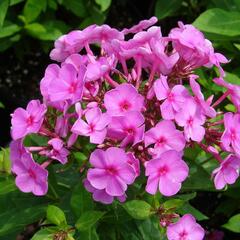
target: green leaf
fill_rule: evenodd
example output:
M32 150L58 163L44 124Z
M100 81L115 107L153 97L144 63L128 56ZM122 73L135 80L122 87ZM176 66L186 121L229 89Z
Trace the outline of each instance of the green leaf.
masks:
M184 201L180 199L171 199L167 201L166 201L163 203L164 209L177 209L181 207L184 203Z
M55 206L51 205L49 205L47 209L47 220L52 223L59 226L62 225L66 225L67 223L65 215L63 211L59 208Z
M185 190L192 190L190 191L197 190L215 190L213 183L212 183L210 174L200 165L196 164L192 161L191 162L190 174L189 176L183 184L182 189ZM201 179L201 181L198 180Z
M1 28L0 29L0 38L8 37L20 31L21 29L21 27L15 24L11 24L11 25L4 26Z
M230 218L228 222L227 223L223 225L223 227L233 232L240 233L240 214L238 214Z
M211 0L212 3L214 8L217 7L215 8L219 8L230 11L237 11L238 9L238 7L236 3L234 2L237 1L236 2L240 0L229 0L225 1L227 0Z
M93 229L88 229L90 230L86 231L80 233L80 238L78 239L91 240L99 240L99 238L95 228L91 228Z
M232 73L226 72L225 71L226 75L224 79L228 82L233 84L240 85L240 78L236 75Z
M10 174L11 172L11 165L10 156L10 152L9 148L5 148L7 149L2 149L2 171L4 171L6 173Z
M10 174L11 172L11 164L9 156L9 149L5 149L3 148L0 152L0 170L1 172Z
M227 105L223 107L229 112L236 112L236 107L232 104L227 104Z
M11 6L15 5L24 1L25 0L10 0L10 6Z
M57 231L57 229L53 227L51 229L51 227L49 228L44 228L40 230L36 233L34 235L31 239L32 240L50 240L54 239L54 235Z
M5 108L4 104L1 102L0 103L0 108Z
M17 189L15 183L14 179L11 177L12 178L5 179L1 179L0 182L0 195L4 195L11 192L15 191Z
M40 219L45 216L46 207L42 206L35 206L33 207L27 208L20 210L16 211L16 209L13 209L8 211L1 214L0 215L0 227L1 225L0 232L0 237L8 234L22 229L27 225L32 223Z
M201 14L194 22L193 25L199 29L206 32L229 36L236 36L240 35L240 30L239 26L240 22L240 12L233 12L222 10L223 9L213 8L215 9L210 9Z
M47 0L27 0L26 4L25 4L23 12L27 22L29 23L33 21L39 16L41 12L46 10L47 2Z
M93 203L91 195L89 192L88 193L81 182L80 184L76 186L72 194L71 200L70 205L71 203L71 207L75 215L75 216L79 218L85 211L92 210L93 208Z
M84 0L63 0L63 3L62 3L67 10L69 10L75 14L76 16L81 17L85 17L87 15L86 2L85 4Z
M181 3L182 5L182 0L158 0L155 7L155 15L158 19L162 19L173 14L179 7L180 9Z
M130 215L134 218L139 220L148 218L152 214L151 211L151 205L150 205L146 202L142 200L134 200L126 202L123 206L124 208L128 213Z
M105 212L97 211L87 211L86 213L85 211L77 221L75 225L78 230L81 231L86 231L88 230L96 224L101 217L105 214Z
M178 194L176 197L182 200L187 201L194 199L197 195L197 193L195 192L191 193L185 194Z
M28 34L35 38L42 40L48 41L50 40L54 40L58 38L58 37L62 35L62 32L58 29L51 25L49 25L46 23L43 25L39 23L32 23L30 24L29 24L24 27Z
M52 10L57 10L57 6L58 8L56 1L54 0L48 0L48 4L49 8L54 9Z
M192 206L189 203L185 203L179 210L178 208L178 212L183 215L189 213L193 215L198 221L205 220L209 219L208 218L208 217Z
M28 147L33 146L47 146L48 138L44 137L46 136L42 136L35 134L31 134L27 135L24 139L24 146Z
M236 43L234 45L240 52L240 44Z
M0 3L0 26L1 28L4 22L4 20L6 16L8 8L9 0L1 0Z
M136 221L136 224L139 231L142 236L141 240L142 239L147 240L161 240L163 239L161 235L161 233L159 227L159 219L155 218L151 218L141 221Z
M99 6L100 4L101 10L102 11L104 11L108 9L111 4L111 0L95 0L95 1Z

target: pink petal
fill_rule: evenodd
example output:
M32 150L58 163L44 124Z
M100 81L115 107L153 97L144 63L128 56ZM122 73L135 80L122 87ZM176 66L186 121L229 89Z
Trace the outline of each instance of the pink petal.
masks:
M205 128L201 126L197 125L196 125L192 127L191 132L191 139L194 141L200 142L204 138L205 132Z
M35 184L33 180L29 175L30 174L26 173L24 174L18 175L15 180L16 182L17 187L23 192L27 193L32 191Z
M120 166L126 163L128 159L126 154L124 150L119 148L113 147L111 147L106 150L106 154L108 165L115 166Z
M215 175L214 182L216 189L217 189L219 190L224 188L226 184L225 180L221 171L219 172Z
M93 151L90 156L90 160L89 160L92 165L97 168L103 168L103 169L107 167L106 157L105 155L105 151L104 151L100 149L96 149L95 151L94 149L94 153Z
M111 120L111 118L107 113L103 113L100 118L98 122L96 122L95 129L97 130L101 130L107 126Z
M96 107L94 108L92 108L88 110L87 111L85 114L86 119L89 125L91 123L96 124L100 118L102 113L101 112L100 108Z
M161 164L161 159L152 159L154 160L147 161L145 167L146 165L146 171L145 175L148 176L153 174L157 172L158 172L159 167L163 164Z
M170 90L167 82L167 77L163 76L161 76L161 78L155 81L154 85L154 89L156 96L158 100L163 100L167 98L169 91Z
M162 195L167 196L172 196L176 194L181 188L181 183L175 182L174 182L170 179L165 176L161 176L163 177L160 177L159 182L159 191L160 191Z
M179 183L183 181L187 178L189 171L189 169L187 165L184 161L180 161L179 163L175 164L172 166L170 166L171 171L170 169L170 171L168 175L167 173L168 178L172 180L172 182L179 182Z
M175 111L174 111L171 103L167 100L166 100L161 104L160 108L163 119L167 120L171 120L174 119L175 115Z
M87 123L80 118L74 123L74 124L71 129L72 132L79 135L89 136L89 127Z
M110 204L112 203L114 199L113 196L112 196L108 194L107 194L105 190L95 190L93 193L93 199L96 201L101 202L105 204Z
M226 183L231 184L235 183L236 179L240 176L239 175L237 171L238 170L229 166L227 167L223 170L223 174L222 172L224 178L226 182Z
M102 144L104 142L107 132L107 131L108 130L104 129L100 131L94 131L94 132L90 134L90 142L96 144Z
M42 196L46 194L48 190L48 187L47 182L40 182L42 183L35 182L35 186L34 184L33 189L32 191L34 195L38 196Z
M105 189L108 184L109 178L109 176L104 169L89 169L87 174L87 178L91 185L95 188L101 190L101 189Z
M127 188L127 187L126 183L121 180L120 178L113 176L111 178L110 176L108 183L106 187L106 191L107 193L108 194L112 196L122 196L126 190Z
M191 229L191 233L190 231L189 237L190 239L199 240L203 240L204 238L205 232L203 228L198 224L195 224L200 226L196 226L192 228Z
M155 194L157 191L159 182L159 178L157 174L155 175L150 175L148 178L146 187L146 191L151 194Z
M118 175L124 182L128 184L132 184L134 182L136 175L136 173L133 167L128 164L126 164L120 169L118 169Z

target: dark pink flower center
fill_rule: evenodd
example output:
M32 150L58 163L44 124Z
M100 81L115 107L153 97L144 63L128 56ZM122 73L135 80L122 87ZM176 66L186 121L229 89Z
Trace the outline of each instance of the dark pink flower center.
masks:
M113 166L109 166L106 170L108 174L112 175L116 175L118 173L117 169Z
M126 133L130 135L134 135L135 133L135 128L133 127L128 127L130 128L126 128L125 131Z
M156 142L157 146L161 146L165 145L167 141L165 137L161 136Z
M128 111L131 107L131 103L126 100L122 101L119 105L121 110L124 111Z
M236 140L236 130L232 128L230 131L230 136L231 140Z
M91 123L89 125L89 130L91 133L94 132L95 128L95 124Z
M59 151L55 149L53 149L52 154L53 152L53 156L55 156L59 154Z
M34 117L30 115L27 119L27 125L30 126L32 125L34 121Z
M190 116L188 120L187 121L188 126L192 126L193 122L193 117Z
M179 240L186 240L188 235L188 234L184 229L183 231L179 233Z
M36 178L37 178L35 173L32 169L28 169L28 173L30 177L36 180Z
M168 95L168 100L171 102L175 101L174 100L174 94L171 92L169 92Z
M168 168L166 165L163 166L158 169L158 174L159 176L163 176L166 175L169 169Z
M68 92L71 94L76 92L77 87L77 83L73 82L73 84L72 82L68 89Z

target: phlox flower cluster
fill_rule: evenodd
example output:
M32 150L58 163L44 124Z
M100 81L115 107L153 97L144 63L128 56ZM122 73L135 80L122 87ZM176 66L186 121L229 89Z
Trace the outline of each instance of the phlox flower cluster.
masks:
M48 66L40 84L40 88L43 99L30 101L26 108L18 108L13 112L11 133L13 139L11 146L12 171L16 176L16 184L22 192L31 192L36 195L43 195L47 193L48 165L57 163L66 164L70 155L75 151L84 137L97 148L90 154L89 163L85 166L86 174L83 183L87 191L91 193L95 201L110 204L115 199L123 202L127 197L127 189L143 173L146 177L146 192L154 195L158 191L165 196L172 196L179 192L183 183L189 175L189 168L184 158L184 150L198 145L218 161L219 167L213 171L214 182L217 189L222 189L228 184L233 184L239 176L240 160L240 113L240 87L226 82L221 64L229 61L221 54L215 52L211 42L194 26L180 22L177 27L172 29L168 36L162 36L161 28L153 25L158 21L154 16L131 28L120 31L105 25L92 25L82 30L73 31L57 39L50 55L51 59L57 62ZM168 228L167 234L169 239L202 239L204 234L201 228L190 215L186 215ZM217 100L212 96L204 97L199 82L201 78L194 71L199 68L208 69L213 68L218 69L218 76L212 81L227 90ZM46 137L49 141L43 146L24 146L24 140L28 134L38 134ZM228 97L236 107L236 112L226 113L219 111L219 104ZM37 156L41 156L41 163L37 160Z

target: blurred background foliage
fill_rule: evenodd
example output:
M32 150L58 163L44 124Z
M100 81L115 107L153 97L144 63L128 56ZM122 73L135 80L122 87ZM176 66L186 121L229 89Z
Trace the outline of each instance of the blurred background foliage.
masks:
M213 188L210 173L216 166L209 156L198 149L186 151L185 158L191 165L190 176L183 186L183 194L179 194L173 200L168 200L158 195L150 196L143 192L139 195L145 177L140 177L138 181L128 192L129 198L141 200L123 207L116 203L106 207L93 202L90 196L83 188L79 174L79 170L86 162L91 146L87 146L81 153L75 155L62 170L55 164L50 170L49 189L48 196L37 198L31 195L22 193L17 190L10 170L9 151L7 147L10 140L9 130L10 126L10 113L17 107L21 106L25 107L29 99L39 98L39 83L44 74L44 70L50 62L48 55L55 39L64 34L74 29L81 29L93 23L99 24L106 23L119 29L131 26L141 20L149 18L154 15L158 17L161 28L164 35L168 34L170 29L177 26L177 22L192 23L202 31L213 43L218 52L224 53L231 62L225 66L227 73L226 80L240 85L240 0L150 0L146 1L132 0L0 0L0 114L1 118L0 139L0 144L3 148L0 152L0 239L8 240L19 239L48 240L52 239L71 240L75 233L75 239L92 240L104 239L145 240L164 239L158 225L158 220L147 210L163 204L170 209L176 209L182 214L189 212L193 214L208 231L206 239L211 240L219 240L224 231L226 240L239 240L240 226L239 204L240 200L240 182L232 186L226 191L216 192ZM222 89L213 86L211 72L198 72L205 95L221 94ZM233 106L229 104L224 107L229 111L234 111ZM139 206L142 206L142 220L139 220ZM145 198L145 203L140 202Z

